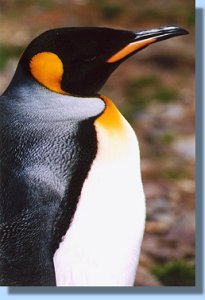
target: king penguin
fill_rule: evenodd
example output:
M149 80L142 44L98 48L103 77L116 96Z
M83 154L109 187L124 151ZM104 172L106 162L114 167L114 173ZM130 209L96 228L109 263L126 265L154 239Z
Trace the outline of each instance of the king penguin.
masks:
M0 284L10 286L132 286L134 282L144 230L145 216L145 200L141 178L139 148L135 133L110 99L97 93L114 70L130 56L153 43L176 36L187 34L187 30L174 26L166 26L160 28L135 32L123 30L98 27L52 29L40 35L31 42L22 55L11 83L0 99L0 276Z

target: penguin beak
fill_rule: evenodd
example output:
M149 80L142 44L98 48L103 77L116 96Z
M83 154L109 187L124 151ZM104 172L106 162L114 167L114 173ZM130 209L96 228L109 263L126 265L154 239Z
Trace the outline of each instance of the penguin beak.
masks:
M189 32L180 27L170 26L166 26L156 29L146 30L137 32L133 32L135 36L132 42L131 42L123 48L121 49L113 55L106 61L109 63L114 63L128 57L138 51L144 48L153 43L168 39L176 36L189 34L187 33Z

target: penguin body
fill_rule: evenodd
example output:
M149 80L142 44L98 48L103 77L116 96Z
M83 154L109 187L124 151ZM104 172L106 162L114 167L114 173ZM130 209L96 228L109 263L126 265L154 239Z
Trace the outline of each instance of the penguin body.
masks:
M165 27L155 30L135 32L102 28L62 28L48 31L32 41L22 56L11 84L0 99L0 132L1 136L0 153L0 281L0 285L30 285L85 286L133 286L144 229L145 215L145 202L140 171L140 162L138 142L133 130L114 105L108 98L99 95L98 91L113 71L129 56L150 44L166 38L188 33L179 27Z

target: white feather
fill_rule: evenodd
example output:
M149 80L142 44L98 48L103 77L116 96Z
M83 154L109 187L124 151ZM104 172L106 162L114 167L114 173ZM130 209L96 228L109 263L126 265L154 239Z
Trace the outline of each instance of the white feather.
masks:
M139 146L134 131L123 117L124 126L126 130L125 140L114 133L110 134L102 127L96 125L98 144L98 151L87 178L84 183L78 205L71 225L54 256L54 263L56 275L57 286L128 286L133 285L136 272L144 229L145 215L145 202L141 179L140 169Z

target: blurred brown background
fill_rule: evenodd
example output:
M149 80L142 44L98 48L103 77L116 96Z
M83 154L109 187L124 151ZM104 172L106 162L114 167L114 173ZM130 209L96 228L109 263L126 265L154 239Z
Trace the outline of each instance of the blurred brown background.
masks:
M178 25L187 29L191 35L175 38L152 45L127 61L116 70L104 87L102 92L113 100L135 129L139 140L141 152L141 164L144 187L147 201L147 221L140 262L136 284L146 286L169 285L194 285L195 279L194 265L195 251L195 204L194 147L194 120L195 116L194 107L195 96L194 79L194 64L195 56L194 37L195 9L193 0L121 0L105 1L95 0L39 0L35 1L15 0L0 0L0 94L4 91L14 73L20 54L25 47L36 35L50 28L69 26L101 26L135 30L158 27L165 25Z

